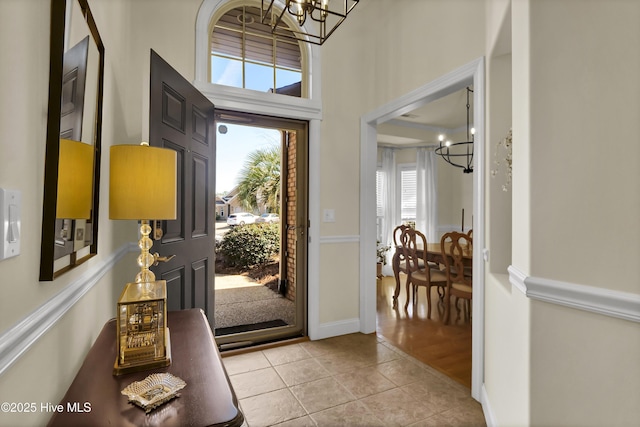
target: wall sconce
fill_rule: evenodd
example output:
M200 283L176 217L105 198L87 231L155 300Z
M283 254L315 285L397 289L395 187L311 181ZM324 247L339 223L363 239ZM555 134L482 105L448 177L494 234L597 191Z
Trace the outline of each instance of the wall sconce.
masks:
M148 268L159 261L168 260L150 252L153 243L149 235L151 231L150 220L167 220L176 218L177 168L176 162L177 156L175 151L151 146L144 142L140 145L124 145L112 146L110 150L110 192L109 201L110 219L129 220L140 220L140 239L138 244L141 250L137 262L141 269L133 282L127 283L118 301L117 314L117 341L118 355L114 365L114 375L167 366L171 364L169 331L166 324L166 280L155 281L155 275Z

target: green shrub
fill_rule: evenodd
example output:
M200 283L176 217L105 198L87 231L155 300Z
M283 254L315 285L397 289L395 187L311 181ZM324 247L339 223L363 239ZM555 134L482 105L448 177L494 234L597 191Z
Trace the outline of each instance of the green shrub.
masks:
M262 264L269 260L271 256L279 252L280 248L280 225L277 223L269 224L251 224L243 226L237 226L233 228L225 234L219 247L219 252L222 256L225 263L229 266L242 267L242 268Z

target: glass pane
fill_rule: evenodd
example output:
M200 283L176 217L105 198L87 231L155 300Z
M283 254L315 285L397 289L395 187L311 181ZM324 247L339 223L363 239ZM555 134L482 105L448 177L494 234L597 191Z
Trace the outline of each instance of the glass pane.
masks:
M266 92L273 88L273 67L255 64L246 63L245 88Z
M242 56L242 40L238 33L225 28L220 28L216 27L212 35L211 42L211 53L226 56L241 58Z
M266 92L274 92L291 96L301 97L302 68L300 46L296 40L275 38L272 34L269 26L261 23L260 8L244 6L230 10L217 21L213 29L211 41L211 83Z
M276 69L276 84L277 92L293 96L301 97L301 72L280 69Z
M416 214L416 192L417 188L416 181L416 170L403 170L401 173L401 220L415 220Z
M242 61L213 56L212 54L211 61L211 83L242 88Z
M273 66L273 44L272 39L254 35L246 34L245 37L245 59L254 62L259 62Z
M292 42L285 40L276 40L276 66L285 67L290 69L301 70L301 54L299 46L297 42Z

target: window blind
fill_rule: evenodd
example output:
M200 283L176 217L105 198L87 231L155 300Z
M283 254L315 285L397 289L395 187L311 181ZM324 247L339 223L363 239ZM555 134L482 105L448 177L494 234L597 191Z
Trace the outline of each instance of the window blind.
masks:
M400 184L401 186L401 218L403 221L416 219L417 194L416 169L406 169L401 171L401 180Z
M383 197L384 185L383 181L384 177L382 171L376 171L376 207L377 217L382 217L384 214Z
M260 8L246 6L233 9L226 13L214 26L211 39L211 50L212 54L247 60L301 71L301 64L300 49L297 41L275 40L271 33L269 25L261 23Z

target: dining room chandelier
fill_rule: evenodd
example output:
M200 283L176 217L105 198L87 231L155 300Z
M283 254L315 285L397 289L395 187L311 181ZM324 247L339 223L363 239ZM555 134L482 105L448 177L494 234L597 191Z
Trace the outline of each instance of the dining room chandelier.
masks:
M276 36L315 44L322 45L344 20L347 16L359 2L358 0L261 0L261 15L262 23L270 26L272 34ZM282 19L286 12L295 17L300 29L291 29ZM281 10L276 5L283 6Z
M470 94L474 91L467 86L466 120L467 140L465 141L453 143L449 140L445 140L445 136L441 134L438 138L439 144L434 153L439 155L448 163L458 168L462 168L464 173L473 173L474 139L475 129L470 126Z

